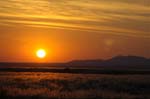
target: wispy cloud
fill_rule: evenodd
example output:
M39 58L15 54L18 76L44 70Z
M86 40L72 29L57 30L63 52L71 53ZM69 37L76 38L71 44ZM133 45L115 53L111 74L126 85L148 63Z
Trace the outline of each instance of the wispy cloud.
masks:
M17 26L18 24L23 26L47 28L54 28L73 29L83 31L91 31L100 33L104 33L117 35L128 36L150 38L150 33L149 35L150 30L149 25L150 27L150 19L149 21L150 13L149 0L108 0L110 1L102 0L1 0L0 3L0 25L6 25Z

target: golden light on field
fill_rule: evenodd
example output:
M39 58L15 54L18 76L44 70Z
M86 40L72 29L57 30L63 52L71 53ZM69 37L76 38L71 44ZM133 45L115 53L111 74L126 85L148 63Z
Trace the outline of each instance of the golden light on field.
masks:
M39 49L36 53L37 57L40 58L45 58L46 54L46 51L43 49Z

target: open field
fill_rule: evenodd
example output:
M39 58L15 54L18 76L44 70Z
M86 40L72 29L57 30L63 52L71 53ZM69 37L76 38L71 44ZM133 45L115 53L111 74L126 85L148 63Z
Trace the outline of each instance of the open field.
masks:
M138 74L143 75L150 75L150 70L145 70L147 69L141 70L133 70L127 69L129 70L125 69L127 70L121 69L98 69L100 68L94 69L90 69L84 68L86 69L82 68L76 68L72 69L68 68L61 69L63 68L59 69L61 68L0 68L0 71L5 72L44 72L59 73L65 73L80 74L106 74L121 75L125 75L129 74L134 75Z
M45 98L54 99L150 99L150 75L137 75L139 74L133 75L126 75L96 74L79 74L59 73L39 72L0 72L0 98L3 99L17 98L20 99L20 98L27 99L41 99Z

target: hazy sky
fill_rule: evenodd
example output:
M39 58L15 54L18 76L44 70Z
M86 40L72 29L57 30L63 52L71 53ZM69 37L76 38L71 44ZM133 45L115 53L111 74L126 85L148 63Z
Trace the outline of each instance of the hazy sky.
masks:
M36 49L42 48L46 50L48 55L44 61L47 62L60 62L67 61L75 59L104 59L109 58L113 56L120 55L137 55L144 56L150 58L150 0L0 0L0 61L23 62L36 62L40 61L35 55Z

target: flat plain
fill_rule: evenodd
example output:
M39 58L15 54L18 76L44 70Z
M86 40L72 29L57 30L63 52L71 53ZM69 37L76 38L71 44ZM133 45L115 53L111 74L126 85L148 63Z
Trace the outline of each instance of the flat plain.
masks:
M119 75L120 74L115 75L111 74L84 74L60 73L40 72L2 72L1 70L0 75L0 98L3 99L21 99L19 98L26 99L150 99L150 76L149 74L145 75L135 74L133 75L129 74Z

